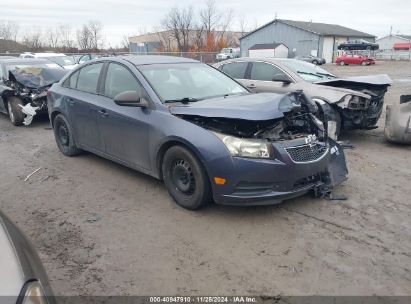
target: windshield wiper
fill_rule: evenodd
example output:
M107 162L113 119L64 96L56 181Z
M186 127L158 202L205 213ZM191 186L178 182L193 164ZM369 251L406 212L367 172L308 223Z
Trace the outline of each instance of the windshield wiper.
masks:
M323 73L317 72L316 74L323 76L334 78L338 78L337 77L331 74L327 73Z
M191 97L183 97L185 98L177 99L169 100L165 100L164 103L171 103L180 102L184 104L187 104L191 102L195 102L200 100L202 99L199 99Z
M321 74L308 72L301 71L297 71L298 74L301 74L314 76L323 78L323 76Z

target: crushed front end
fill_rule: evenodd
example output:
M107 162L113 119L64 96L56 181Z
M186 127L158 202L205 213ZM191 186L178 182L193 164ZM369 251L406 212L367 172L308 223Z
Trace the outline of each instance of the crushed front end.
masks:
M192 116L184 116L183 118L211 131L224 143L231 155L218 158L205 164L209 175L222 177L226 183L217 185L212 181L214 199L217 203L233 205L255 205L274 204L313 191L316 196L328 196L335 186L346 180L348 173L342 148L335 142L329 138L323 124L315 115L318 109L315 103L302 92L294 92L284 97L278 106L284 117L263 121L254 121L235 119Z
M22 101L21 110L25 116L23 124L27 126L31 124L35 115L40 114L47 113L47 91L53 83L57 82L67 73L61 69L30 67L20 68L9 72L9 79L4 83L10 88L7 93L8 97L13 96L17 97Z

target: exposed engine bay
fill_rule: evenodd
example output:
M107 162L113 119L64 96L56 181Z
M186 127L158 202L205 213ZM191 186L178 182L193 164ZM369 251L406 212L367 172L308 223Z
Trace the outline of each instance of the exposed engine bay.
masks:
M5 98L13 96L17 97L22 101L21 110L25 116L23 124L27 126L31 124L34 116L39 113L47 111L47 90L53 83L58 82L65 74L67 72L60 69L32 67L25 67L23 68L17 68L13 71L9 71L9 79L5 80L5 84L9 89L4 92Z
M325 140L325 134L324 125L315 115L318 109L314 101L309 98L301 91L299 91L288 94L288 98L283 100L279 106L280 111L283 111L283 117L271 120L257 121L244 120L240 119L208 117L189 115L191 116L181 115L182 118L211 131L217 132L243 138L251 138L272 141L290 140L305 137L309 135L315 134L319 140Z

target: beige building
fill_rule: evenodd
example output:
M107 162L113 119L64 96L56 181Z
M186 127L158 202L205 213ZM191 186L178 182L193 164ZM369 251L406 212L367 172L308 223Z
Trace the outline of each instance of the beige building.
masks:
M179 51L177 41L172 31L161 31L159 32L149 33L137 36L129 37L130 47L130 51L134 53L146 53L160 51L170 52L175 51ZM242 32L225 31L227 32L215 31L213 33L215 41L218 41L222 36L229 47L239 47L239 40L242 35ZM207 35L205 31L190 30L188 36L188 43L190 47L205 45Z

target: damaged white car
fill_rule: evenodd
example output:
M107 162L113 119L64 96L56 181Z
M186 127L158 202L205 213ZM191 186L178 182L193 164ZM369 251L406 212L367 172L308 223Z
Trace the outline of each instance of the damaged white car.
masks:
M0 60L0 112L8 114L11 122L14 126L30 125L35 115L43 113L47 113L47 90L52 84L59 81L68 71L56 64L44 59L22 59L16 58L14 59L6 59Z

